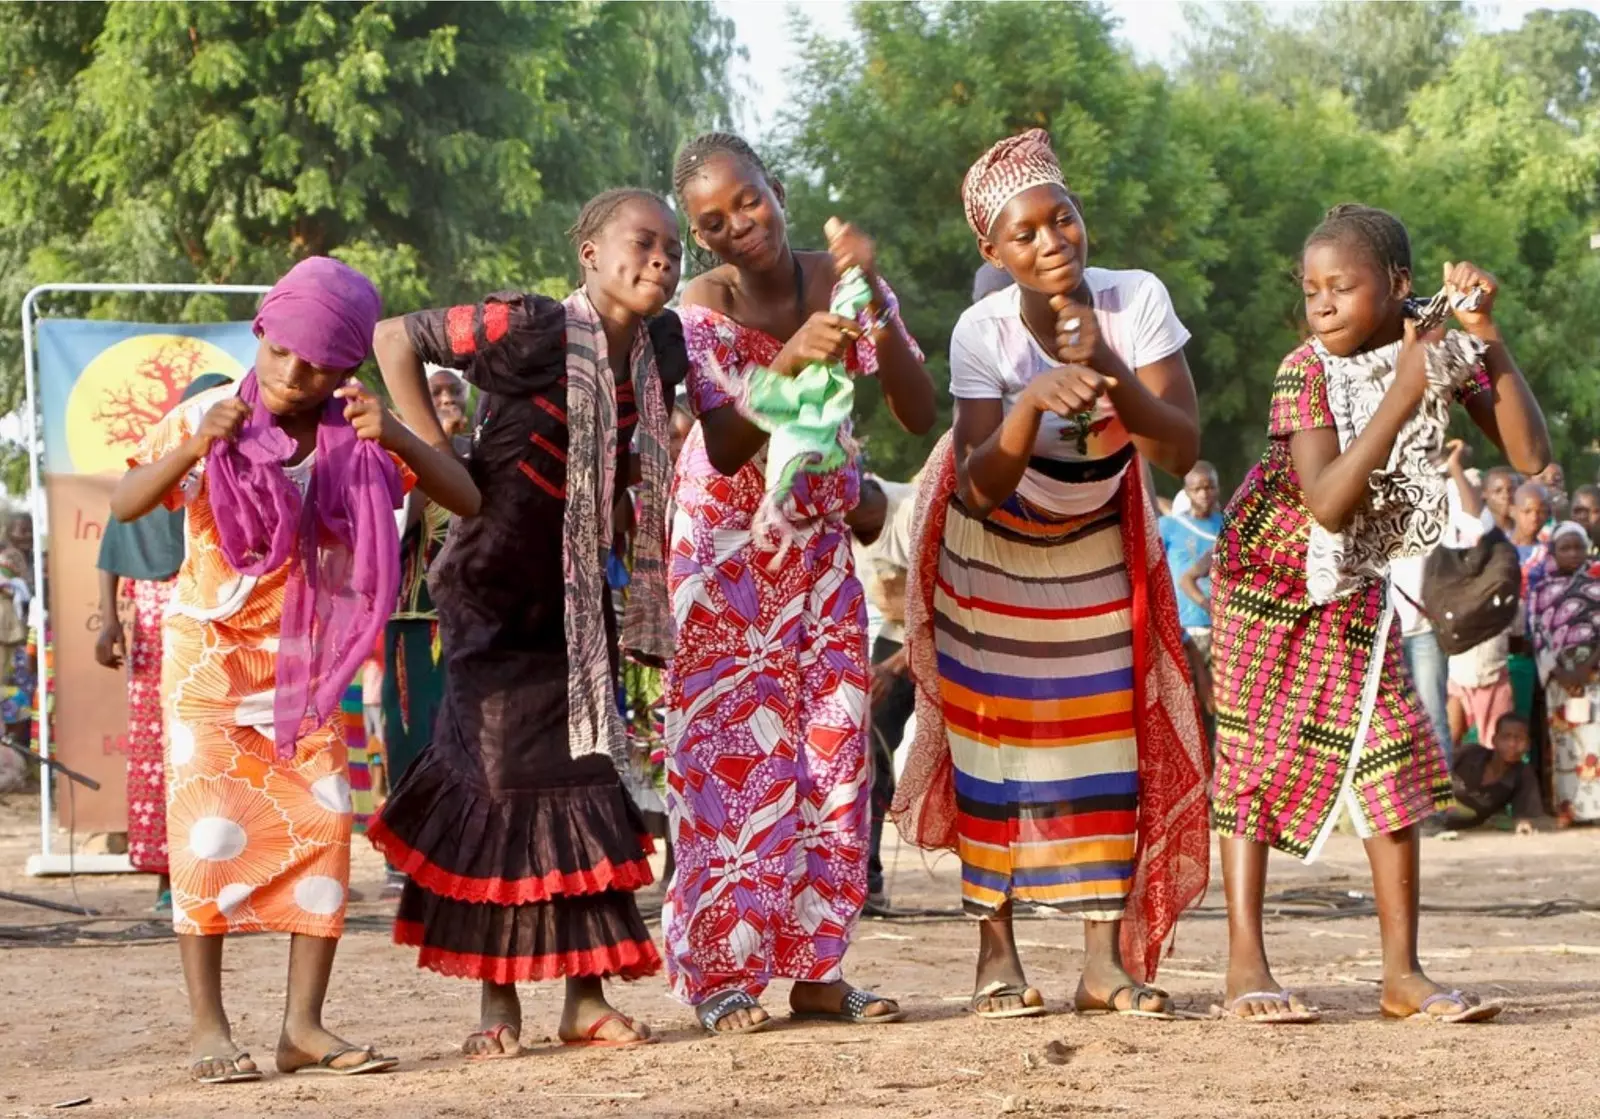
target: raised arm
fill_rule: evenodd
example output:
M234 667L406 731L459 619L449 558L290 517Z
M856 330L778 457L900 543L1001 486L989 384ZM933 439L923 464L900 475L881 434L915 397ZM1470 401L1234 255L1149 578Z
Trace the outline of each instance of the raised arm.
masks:
M173 505L182 481L204 458L215 440L233 438L250 414L250 406L230 395L217 402L206 412L192 435L186 435L179 412L168 415L147 438L146 446L172 447L151 461L132 467L114 489L110 503L111 514L124 523L134 522L162 504Z
M1408 319L1404 342L1396 364L1395 378L1369 422L1341 454L1336 430L1331 425L1294 431L1289 440L1290 451L1307 510L1329 532L1341 532L1367 496L1369 476L1387 463L1399 432L1421 402L1426 386L1426 365L1422 343L1442 337L1438 332L1419 341Z
M1468 396L1466 406L1478 428L1501 450L1513 468L1528 476L1536 475L1550 463L1551 448L1545 419L1493 317L1493 303L1499 287L1495 278L1470 263L1445 264L1444 277L1446 286L1457 291L1479 290L1481 294L1476 310L1455 312L1463 328L1486 344L1484 367L1491 391Z

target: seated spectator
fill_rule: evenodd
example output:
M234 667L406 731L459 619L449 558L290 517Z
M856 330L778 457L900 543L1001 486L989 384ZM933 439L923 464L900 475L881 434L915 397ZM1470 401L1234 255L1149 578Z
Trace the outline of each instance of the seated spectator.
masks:
M1500 717L1494 728L1491 748L1480 745L1467 746L1457 752L1452 773L1452 782L1457 803L1446 815L1446 826L1452 829L1476 828L1509 807L1518 834L1529 834L1548 825L1537 774L1525 758L1530 743L1529 724L1519 715L1508 713Z

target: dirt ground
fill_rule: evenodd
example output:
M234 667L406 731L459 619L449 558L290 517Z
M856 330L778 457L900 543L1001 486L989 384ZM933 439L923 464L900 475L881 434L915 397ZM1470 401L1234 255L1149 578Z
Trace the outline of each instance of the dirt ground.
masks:
M408 952L389 943L381 901L358 902L335 970L327 1014L331 1027L405 1059L392 1075L341 1080L270 1076L258 1084L201 1088L184 1077L186 1003L172 942L0 949L0 1116L42 1116L59 1102L90 1096L73 1114L113 1116L429 1117L438 1116L938 1116L1049 1115L1236 1116L1267 1111L1293 1117L1593 1117L1600 1088L1600 834L1593 830L1527 838L1492 833L1430 843L1425 852L1425 901L1524 905L1572 897L1592 910L1542 916L1424 915L1424 959L1435 977L1512 1003L1497 1025L1456 1028L1381 1021L1377 1013L1378 943L1374 918L1275 917L1268 931L1280 980L1309 992L1327 1013L1319 1027L1266 1027L1204 1021L1161 1022L1075 1017L1067 1009L1081 959L1081 935L1068 920L1033 918L1018 929L1031 976L1057 1013L1036 1021L980 1022L963 1011L971 988L975 930L962 918L864 922L849 961L853 981L900 997L910 1020L887 1027L790 1025L741 1039L708 1039L658 978L616 989L619 1006L656 1024L666 1043L635 1051L566 1051L553 1042L561 989L548 983L523 988L532 1054L516 1061L468 1064L455 1049L476 1018L476 987L415 970ZM286 945L280 936L241 937L227 949L227 992L238 1041L270 1060L281 1004ZM1203 910L1186 920L1160 978L1185 1007L1203 1012L1219 994L1225 940L1216 887ZM69 881L26 879L21 867L36 841L37 799L0 796L0 889L71 901ZM1357 841L1337 836L1318 866L1276 862L1270 889L1367 890L1364 859ZM958 870L948 857L931 867L910 849L887 854L897 906L947 908L954 902ZM104 913L137 917L148 911L153 879L79 878L81 900ZM0 900L0 945L13 943L15 928L60 918ZM355 886L376 898L381 862L358 840ZM766 1001L781 1010L788 985L778 984Z

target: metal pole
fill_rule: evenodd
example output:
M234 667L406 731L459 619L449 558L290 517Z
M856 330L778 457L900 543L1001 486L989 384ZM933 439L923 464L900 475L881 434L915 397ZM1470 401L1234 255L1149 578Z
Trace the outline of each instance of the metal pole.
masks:
M30 505L34 521L34 542L35 600L38 612L38 698L35 716L39 730L39 755L48 761L51 755L49 710L53 681L48 677L46 639L49 602L44 592L45 573L42 526L47 522L42 484L35 381L34 335L35 307L38 297L48 293L202 293L263 295L271 289L263 285L248 285L103 283L48 283L35 286L24 297L21 314L23 337L26 421L29 461ZM41 856L47 861L51 855L53 824L53 782L50 778L51 767L47 764L41 771L40 824Z
M30 483L30 502L33 519L34 602L29 608L38 610L37 655L39 663L36 674L39 709L34 712L39 728L39 754L46 759L50 758L50 741L48 711L49 682L47 669L48 657L45 639L48 617L48 604L44 596L43 535L45 513L40 471L35 382L33 329L33 308L39 288L35 288L25 296L22 306L26 420ZM53 783L50 766L41 767L40 825L41 829L41 854L47 858L51 855Z

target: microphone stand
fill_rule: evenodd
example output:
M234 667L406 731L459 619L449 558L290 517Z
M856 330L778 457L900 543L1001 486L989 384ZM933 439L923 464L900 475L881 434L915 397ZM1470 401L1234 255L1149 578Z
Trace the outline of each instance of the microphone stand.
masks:
M99 791L100 783L52 758L45 757L16 741L9 735L0 736L0 743L41 767L46 773L41 775L42 782L48 779L48 772L53 771L93 791ZM4 891L0 891L0 899L37 908L79 916L91 917L98 916L98 911L84 907L65 904L46 899Z

